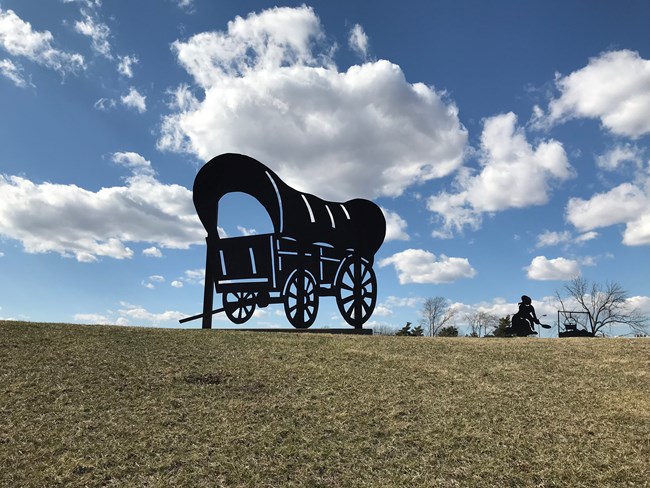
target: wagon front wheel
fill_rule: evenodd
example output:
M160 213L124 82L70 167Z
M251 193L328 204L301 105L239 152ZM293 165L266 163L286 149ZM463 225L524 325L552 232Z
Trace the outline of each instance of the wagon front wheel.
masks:
M236 292L229 292L224 295L223 300L223 308L228 318L235 324L242 324L251 318L255 309L255 292L239 291Z
M308 271L300 270L296 270L287 281L284 294L284 307L287 318L292 325L296 328L309 328L314 322L317 315L319 303L319 297L317 293L317 287L315 279Z
M339 311L348 324L356 328L361 328L371 315L375 307L377 290L376 276L369 261L361 257L355 256L349 256L342 263L336 279L335 286L337 292L336 299Z

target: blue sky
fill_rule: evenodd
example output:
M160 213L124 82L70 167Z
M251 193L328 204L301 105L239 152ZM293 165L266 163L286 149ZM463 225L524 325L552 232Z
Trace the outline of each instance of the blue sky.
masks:
M257 1L147 0L122 2L106 0L0 0L0 317L27 320L176 327L178 318L201 311L205 232L195 215L190 196L194 176L203 163L222 152L246 153L271 167L293 187L338 202L357 197L372 198L388 216L388 238L377 254L378 306L368 325L402 326L406 321L418 323L423 298L443 295L458 311L458 326L468 312L484 311L500 316L515 312L519 296L529 294L539 312L555 316L554 292L578 272L591 281L618 281L630 292L630 304L650 313L650 264L650 37L647 30L650 4L643 1L606 2L484 1L385 2L331 1L270 3ZM234 198L220 216L219 225L228 236L265 231L265 221L251 202ZM282 305L256 311L250 325L286 325ZM324 298L315 327L344 325L333 299ZM228 326L224 317L215 319L215 326Z

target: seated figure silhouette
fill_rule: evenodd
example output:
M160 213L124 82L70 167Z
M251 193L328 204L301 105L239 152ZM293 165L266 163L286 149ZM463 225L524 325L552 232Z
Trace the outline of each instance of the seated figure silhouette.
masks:
M511 322L511 333L518 336L525 336L537 334L537 333L534 329L534 324L541 324L537 317L530 297L523 295L521 298L521 302L517 303L519 308L517 313L513 315Z

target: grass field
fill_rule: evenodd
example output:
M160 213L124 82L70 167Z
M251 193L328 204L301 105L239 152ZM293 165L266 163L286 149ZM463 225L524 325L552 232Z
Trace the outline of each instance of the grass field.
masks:
M0 322L0 487L98 486L279 487L533 486L548 487L650 486L650 339L491 339L313 335L155 329Z

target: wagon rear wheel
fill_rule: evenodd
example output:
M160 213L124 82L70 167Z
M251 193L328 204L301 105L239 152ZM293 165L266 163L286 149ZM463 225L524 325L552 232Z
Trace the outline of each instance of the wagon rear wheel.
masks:
M342 263L336 279L335 286L337 293L336 299L338 308L346 322L356 328L361 328L371 315L375 307L377 290L376 276L369 261L361 257L355 256L349 256Z
M307 328L311 326L315 320L317 315L319 303L319 297L317 293L317 284L312 274L304 270L296 270L288 279L286 284L284 296L284 307L287 318L292 325L296 328Z
M223 308L228 318L235 324L242 324L251 318L255 309L255 300L256 296L255 292L241 291L225 293L223 297Z

